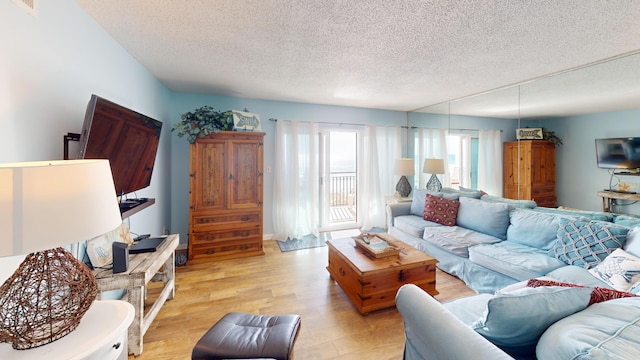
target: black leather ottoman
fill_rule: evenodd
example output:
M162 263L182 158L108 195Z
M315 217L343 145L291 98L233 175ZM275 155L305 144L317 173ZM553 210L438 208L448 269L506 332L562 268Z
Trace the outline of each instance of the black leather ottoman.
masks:
M234 312L227 314L216 323L197 343L193 349L192 354L192 360L242 359L255 358L269 358L281 360L288 360L300 325L300 315L290 315L268 316Z

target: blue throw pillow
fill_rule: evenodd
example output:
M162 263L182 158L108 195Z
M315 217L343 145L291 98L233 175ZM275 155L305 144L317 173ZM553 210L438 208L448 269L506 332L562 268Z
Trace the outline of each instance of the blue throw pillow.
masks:
M473 324L472 328L490 341L512 354L529 354L534 352L536 344L539 338L548 327L557 321L587 307L590 300L591 288L544 286L533 288L527 287L507 293L501 293L489 299L484 316Z
M509 211L513 208L509 205L504 203L494 203L466 197L459 197L460 204L456 221L457 225L505 240L506 238L507 228L509 224Z
M477 190L469 189L469 191L467 191L460 189L456 189L448 187L444 187L439 191L446 194L456 194L460 197L467 197L471 198L480 199L484 192Z
M603 260L612 252L618 248L622 247L626 239L629 228L618 226L611 226L611 224L594 221L577 221L561 218L555 245L549 251L549 255L558 259L570 265L580 266L587 269L595 266Z
M491 202L500 202L508 204L516 208L533 209L537 207L536 202L532 200L521 200L509 199L497 196L489 195L482 195L481 200Z

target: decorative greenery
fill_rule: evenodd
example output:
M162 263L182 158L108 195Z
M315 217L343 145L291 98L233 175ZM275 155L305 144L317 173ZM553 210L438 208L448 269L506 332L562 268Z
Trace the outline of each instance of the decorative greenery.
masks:
M563 144L563 140L559 137L556 135L554 131L551 131L545 128L543 128L543 138L547 140L557 146L559 146Z
M189 143L194 143L197 138L201 138L211 133L218 133L216 132L231 130L233 126L233 115L231 110L220 112L211 107L205 105L191 112L181 114L182 121L174 125L171 130L172 132L176 131L178 137L186 137Z

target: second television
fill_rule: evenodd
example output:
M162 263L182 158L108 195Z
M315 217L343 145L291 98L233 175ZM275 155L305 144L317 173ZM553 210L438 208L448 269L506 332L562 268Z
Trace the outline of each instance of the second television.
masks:
M597 139L595 140L597 160L597 167L611 169L624 169L631 170L640 169L640 137L625 137L623 138L611 138Z

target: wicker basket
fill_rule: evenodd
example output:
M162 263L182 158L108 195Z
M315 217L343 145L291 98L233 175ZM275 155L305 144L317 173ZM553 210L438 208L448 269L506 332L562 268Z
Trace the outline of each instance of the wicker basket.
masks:
M48 250L29 254L14 273L0 288L0 342L11 342L14 349L22 350L45 345L62 337L74 330L96 297L98 289L95 278L90 270L67 251L62 248Z

